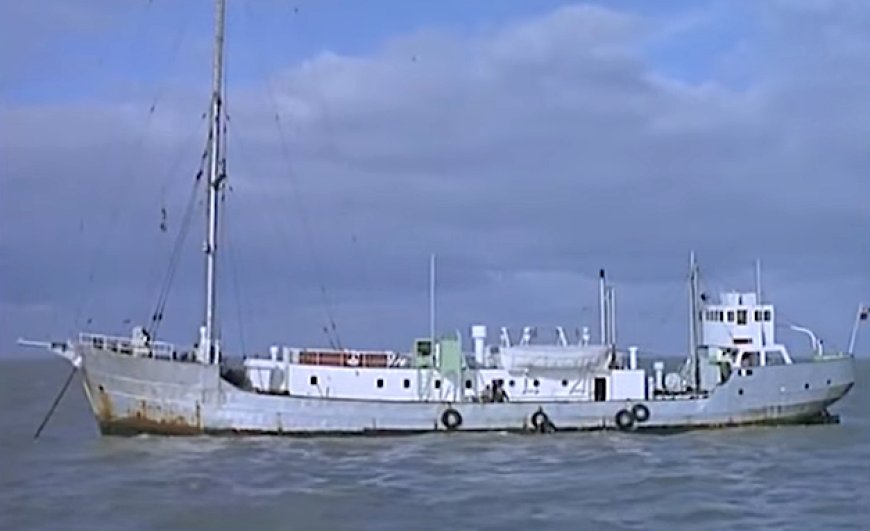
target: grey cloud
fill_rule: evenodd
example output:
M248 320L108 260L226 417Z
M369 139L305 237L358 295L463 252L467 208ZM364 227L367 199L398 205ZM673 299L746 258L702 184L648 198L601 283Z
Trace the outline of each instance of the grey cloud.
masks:
M753 77L748 87L731 87L712 80L696 86L663 76L640 52L652 29L644 19L601 8L571 7L470 38L430 32L395 39L371 57L345 57L326 52L274 75L269 88L248 86L231 97L230 151L233 188L229 201L233 254L245 295L246 325L259 340L323 341L322 283L347 340L399 344L425 328L426 256L440 253L444 327L464 327L471 319L499 323L594 321L594 275L603 264L623 286L620 305L627 339L667 348L682 347L682 273L689 248L698 250L714 277L748 286L744 273L756 256L767 262L772 295L783 297L826 333L835 329L868 285L864 271L870 259L861 227L868 227L866 138L868 99L858 87L867 81L864 55L847 52L868 43L859 23L870 10L850 4L862 17L841 17L833 6L820 12L771 3L757 11L763 33L735 48L733 60L752 53ZM93 258L88 241L114 222L95 288L96 314L121 315L126 293L146 316L171 239L155 230L160 204L178 216L203 138L194 132L199 110L177 110L192 95L176 93L173 105L155 115L142 158L129 174L104 169L123 167L143 114L131 119L117 108L6 109L3 121L7 143L2 215L22 229L0 233L0 267L16 287L4 291L4 316L20 324L26 317L14 308L33 303L75 308L66 286L80 283ZM198 316L199 268L195 232L173 306L192 324ZM789 52L796 43L817 42L834 60ZM826 279L831 292L811 291L798 307L802 285ZM657 327L658 315L672 298L678 302L669 326ZM286 158L269 95L273 93L287 139ZM231 281L223 292L227 321L235 321ZM79 123L74 136L50 135L56 123ZM167 176L180 145L190 150L179 170ZM117 197L124 207L116 221L107 211ZM67 266L58 274L57 254ZM179 326L171 333L192 336ZM27 126L13 138L10 129Z

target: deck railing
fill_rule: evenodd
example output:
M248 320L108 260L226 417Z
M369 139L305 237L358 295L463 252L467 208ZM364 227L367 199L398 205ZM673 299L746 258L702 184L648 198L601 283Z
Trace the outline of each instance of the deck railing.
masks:
M173 344L161 341L143 340L134 340L128 337L111 336L102 334L82 333L79 336L79 342L86 345L96 348L104 349L119 353L131 355L138 355L161 358L175 359L179 356Z

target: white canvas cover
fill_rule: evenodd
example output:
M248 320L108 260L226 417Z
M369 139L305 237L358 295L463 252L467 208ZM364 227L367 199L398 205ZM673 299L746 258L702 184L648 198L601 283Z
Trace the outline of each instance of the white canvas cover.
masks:
M593 370L605 368L608 358L608 347L601 345L575 346L543 345L520 345L500 349L500 356L502 367L507 370L540 369L558 369Z

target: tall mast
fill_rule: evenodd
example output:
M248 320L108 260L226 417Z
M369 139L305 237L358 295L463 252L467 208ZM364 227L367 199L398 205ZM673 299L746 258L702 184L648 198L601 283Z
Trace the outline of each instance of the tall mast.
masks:
M436 332L436 256L434 253L430 255L430 263L429 294L429 333L430 339L434 344Z
M699 309L698 300L699 296L698 279L698 268L696 263L694 251L690 253L689 301L690 317L689 340L690 354L692 362L693 372L693 389L697 395L700 391L700 370L699 349L700 337L701 333L699 329Z
M218 241L218 213L220 189L225 176L222 171L221 136L222 130L223 78L223 59L225 12L225 0L215 0L215 38L213 56L212 89L209 117L210 128L209 135L208 179L207 192L207 220L205 250L205 281L204 335L202 342L204 355L202 361L208 363L215 363L219 361L216 332L216 299L217 295L216 280L217 245Z

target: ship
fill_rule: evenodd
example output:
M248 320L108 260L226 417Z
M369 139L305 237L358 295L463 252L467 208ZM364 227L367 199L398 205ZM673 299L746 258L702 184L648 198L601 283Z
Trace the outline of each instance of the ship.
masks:
M594 343L588 329L569 340L564 328L556 328L553 341L541 343L537 327L525 327L515 340L505 327L491 344L486 325L471 325L467 343L460 332L438 336L432 326L427 337L415 339L407 352L272 345L267 355L231 355L222 348L217 304L219 216L227 180L223 125L225 120L223 68L225 0L215 0L214 46L204 200L208 210L205 229L203 318L194 344L188 347L158 340L154 331L137 325L128 338L89 332L72 339L51 342L20 340L21 345L44 348L66 359L81 376L84 392L102 435L349 435L490 432L548 433L586 430L665 431L761 424L832 422L838 418L827 409L849 392L854 382L853 353L827 353L810 330L810 355L794 360L785 346L776 340L776 309L756 291L723 293L716 301L699 291L699 267L692 254L689 270L689 352L673 371L666 371L664 361L654 361L650 370L639 366L638 347L619 348L616 340L613 290L599 272L599 335Z

